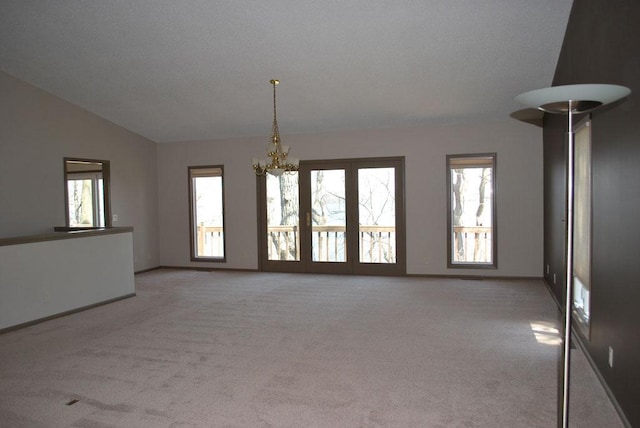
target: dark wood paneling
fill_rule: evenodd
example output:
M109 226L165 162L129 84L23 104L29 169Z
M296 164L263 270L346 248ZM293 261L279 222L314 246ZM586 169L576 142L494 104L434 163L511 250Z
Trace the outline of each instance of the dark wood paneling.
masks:
M558 301L563 301L565 277L564 272L565 261L564 256L565 250L564 246L566 229L565 218L566 214L565 193L565 138L567 126L564 116L546 115L544 121L544 129L543 133L544 143L543 152L544 172L544 276Z
M611 83L629 86L632 91L631 96L622 102L597 110L592 116L593 231L591 317L591 337L584 345L632 427L640 425L640 408L637 403L640 392L640 275L640 263L637 259L640 246L640 230L637 226L640 204L640 106L637 100L640 95L640 3L636 0L581 0L574 2L554 80L553 85L585 83ZM560 139L555 119L546 120L544 135L545 168L545 261L562 268L563 236L556 219L564 198L564 175L559 173L565 154L558 149ZM614 348L614 366L608 367L608 346Z

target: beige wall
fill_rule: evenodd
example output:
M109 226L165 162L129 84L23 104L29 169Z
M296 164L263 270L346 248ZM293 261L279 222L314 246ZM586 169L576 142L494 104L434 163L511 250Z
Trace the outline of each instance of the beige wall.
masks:
M342 132L312 135L283 135L283 142L292 147L292 154L304 160L396 156L406 156L407 273L412 274L447 274L517 276L542 276L542 150L540 129L506 117L500 121L434 126L406 129ZM263 156L269 129L263 137L165 144L158 145L158 165L161 259L162 265L255 269L258 265L257 258L256 181L250 167L250 158ZM498 269L494 271L459 269L446 269L446 154L497 152L498 232ZM225 170L227 263L194 263L189 260L189 239L187 165L224 164Z
M0 214L0 238L49 232L53 226L64 224L63 178L62 159L66 156L111 160L112 186L112 211L119 216L114 226L134 226L134 269L140 270L161 265L256 269L257 265L256 181L249 164L252 157L263 156L269 129L260 137L158 145L17 79L0 72ZM493 274L503 276L542 276L542 163L541 130L506 117L500 121L427 126L419 128L343 132L309 135L283 135L284 142L292 147L292 153L303 159L324 159L399 156L406 156L407 272L411 274ZM498 267L497 271L446 269L446 219L445 154L498 152ZM227 263L194 263L189 260L187 165L223 164L225 168Z
M52 316L84 307L135 294L132 243L132 233L127 231L121 233L86 236L80 234L71 239L50 240L9 245L0 245L0 330Z
M0 160L0 237L11 237L51 232L53 227L65 225L63 177L63 156L109 160L111 164L112 211L119 217L113 226L134 226L134 258L136 271L159 265L157 176L156 169L157 148L155 143L105 120L63 100L4 73L0 72Z

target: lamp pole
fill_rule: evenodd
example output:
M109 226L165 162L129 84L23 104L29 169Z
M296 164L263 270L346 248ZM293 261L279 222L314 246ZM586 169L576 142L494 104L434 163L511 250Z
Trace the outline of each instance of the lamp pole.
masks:
M539 109L546 113L559 114L567 114L568 120L568 136L566 168L567 174L565 195L566 199L565 274L564 312L561 385L558 389L558 427L569 428L570 371L571 337L573 294L573 276L574 198L574 165L575 147L573 127L573 115L589 112L601 106L618 100L627 96L631 93L630 89L623 86L604 84L580 84L574 85L557 86L530 91L517 96L515 100L527 106Z
M566 197L566 258L564 320L563 337L562 360L563 364L562 379L562 403L558 400L560 406L559 413L561 420L558 425L564 428L568 427L569 415L570 371L572 311L573 295L573 260L574 212L574 164L575 160L573 122L573 114L572 101L568 101L568 129L567 162Z

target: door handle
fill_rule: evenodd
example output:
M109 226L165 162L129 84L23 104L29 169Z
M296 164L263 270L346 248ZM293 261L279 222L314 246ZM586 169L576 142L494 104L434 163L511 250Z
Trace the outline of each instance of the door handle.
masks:
M307 212L306 215L306 223L307 227L310 227L311 225L311 216L309 212Z

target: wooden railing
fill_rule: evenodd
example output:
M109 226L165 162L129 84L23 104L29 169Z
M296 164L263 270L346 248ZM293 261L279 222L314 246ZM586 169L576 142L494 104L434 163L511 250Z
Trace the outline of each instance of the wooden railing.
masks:
M312 225L312 249L313 253L312 257L313 261L324 262L346 262L345 235L345 226L326 226Z
M284 225L280 226L268 226L267 236L268 258L270 260L280 260L284 261L293 260L300 260L300 243L298 227L294 225Z
M492 228L487 226L453 226L454 238L454 243L453 256L454 262L464 262L491 263L493 258L492 249Z
M396 258L395 253L396 238L394 226L365 225L359 228L360 263L395 263ZM315 225L312 228L313 260L321 262L345 261L345 226ZM270 260L300 260L300 238L297 226L285 225L268 227L268 256Z
M480 226L454 226L454 262L467 262L490 263L492 259L492 228ZM395 226L364 225L359 227L359 237L360 263L395 263L396 245ZM344 261L345 255L344 243L345 239L345 226L322 226L314 225L312 231L312 238L314 246L313 261ZM270 260L300 260L300 239L298 227L290 225L268 227L268 256ZM198 255L205 256L223 256L224 229L220 226L209 226L199 225L198 230Z
M359 226L359 233L360 263L396 263L396 248L395 250L396 241L395 226L380 226L375 225L371 226Z
M197 228L198 239L197 240L197 256L204 257L224 257L224 230L222 226L205 226L202 222Z

